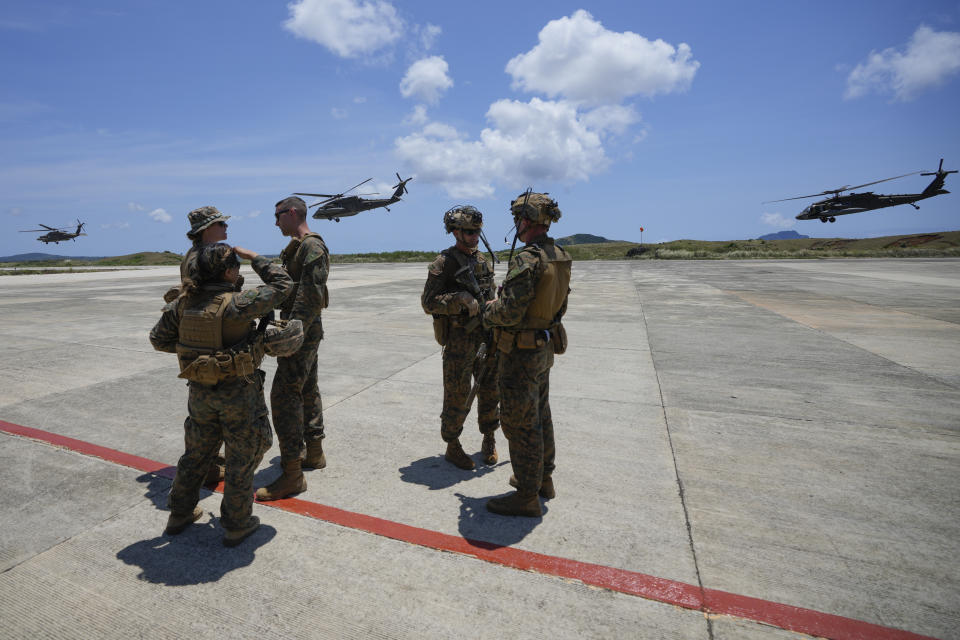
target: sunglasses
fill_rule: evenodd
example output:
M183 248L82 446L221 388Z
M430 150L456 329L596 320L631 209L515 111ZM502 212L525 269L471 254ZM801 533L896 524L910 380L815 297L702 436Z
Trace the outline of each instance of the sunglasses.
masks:
M480 231L479 229L461 229L461 233L464 235L477 235L481 232Z
M292 210L290 209L285 209L287 210L277 211L275 213L275 218L278 219L282 215Z

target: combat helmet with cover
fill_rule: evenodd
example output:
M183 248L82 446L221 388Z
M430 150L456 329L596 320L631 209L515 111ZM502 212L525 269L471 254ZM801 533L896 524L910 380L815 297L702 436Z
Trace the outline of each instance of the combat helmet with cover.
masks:
M447 233L451 233L455 229L478 230L482 228L483 222L483 214L477 209L470 205L456 205L445 212L444 217L444 225Z
M517 225L520 218L525 218L536 224L541 224L547 226L561 218L561 213L556 201L551 198L548 193L523 192L511 204L511 212Z
M296 353L303 344L304 338L302 321L298 319L279 320L276 325L266 328L263 343L264 350L267 355L275 357L289 357Z

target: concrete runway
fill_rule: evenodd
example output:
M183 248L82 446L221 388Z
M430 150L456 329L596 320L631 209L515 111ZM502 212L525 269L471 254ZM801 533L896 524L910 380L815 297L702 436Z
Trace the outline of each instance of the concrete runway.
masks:
M905 260L576 262L566 323L571 345L552 370L551 393L557 440L556 499L546 502L543 519L511 519L485 512L485 499L509 491L506 443L499 435L500 464L465 473L444 462L439 430L441 359L429 320L418 305L427 265L333 265L320 360L329 467L307 473L308 490L295 499L253 507L265 526L235 550L222 547L217 493L203 493L204 518L178 537L163 537L171 469L182 452L187 393L173 356L152 351L146 334L159 317L163 291L177 280L177 268L0 278L0 638L51 637L422 638L426 637L783 639L818 636L836 638L960 638L960 260ZM480 435L471 414L461 441L479 463ZM265 485L277 472L277 446L264 457L255 485Z

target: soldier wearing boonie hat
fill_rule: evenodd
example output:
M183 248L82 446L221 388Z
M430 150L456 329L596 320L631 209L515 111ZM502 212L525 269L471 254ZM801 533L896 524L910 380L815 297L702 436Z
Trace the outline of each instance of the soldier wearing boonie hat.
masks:
M200 250L205 246L227 240L227 226L226 221L230 216L222 214L215 206L205 206L193 210L188 213L188 221L191 226L185 235L193 242L181 262L180 269L181 281L179 285L170 288L163 296L164 302L168 303L178 298L184 290L185 283L198 280L198 270L197 261ZM215 484L223 480L225 471L225 459L218 455L212 463L206 480L207 484ZM239 291L243 284L243 277L240 276L236 287Z

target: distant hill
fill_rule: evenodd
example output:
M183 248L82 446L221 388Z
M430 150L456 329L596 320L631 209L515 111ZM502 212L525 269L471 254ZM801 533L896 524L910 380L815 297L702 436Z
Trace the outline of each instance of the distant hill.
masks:
M0 263L4 263L31 267L38 266L132 266L179 265L182 258L179 254L167 251L163 252L143 252L121 256L107 257L63 256L50 254L38 253L21 254L12 256L0 257Z
M563 246L566 246L582 244L599 244L601 243L616 242L603 237L590 234L575 234L570 236L559 238L555 240L556 244Z
M93 261L102 259L103 255L94 257L88 256L60 256L51 254L35 252L0 257L0 262L23 262L46 261L69 260L74 260Z
M757 238L760 240L774 240L797 239L803 239L811 237L809 236L800 234L794 230L785 230L778 232L764 235Z

